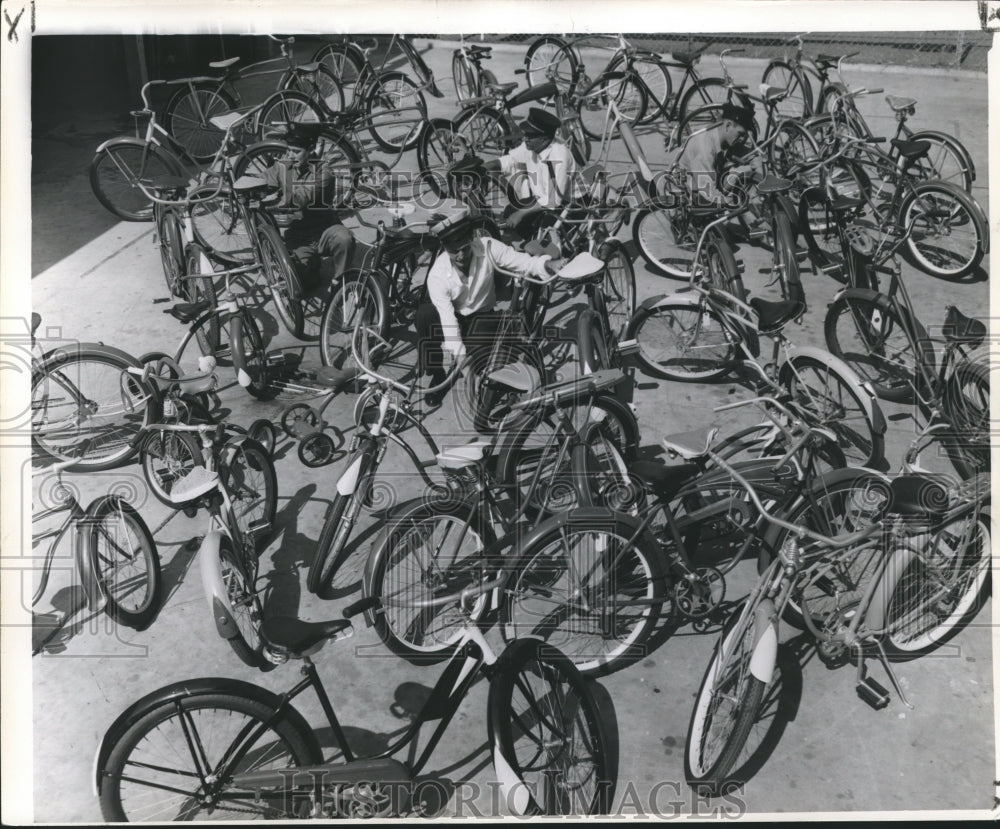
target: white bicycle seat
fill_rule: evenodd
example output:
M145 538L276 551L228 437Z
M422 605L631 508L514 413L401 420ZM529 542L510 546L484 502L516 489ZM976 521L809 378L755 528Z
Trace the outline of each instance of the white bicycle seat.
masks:
M437 465L444 469L457 469L479 463L483 460L485 452L492 444L491 440L481 439L461 446L444 448L436 457Z
M191 501L207 493L217 486L219 478L217 471L210 471L205 467L200 465L194 467L182 478L174 483L169 495L171 501L178 504Z
M564 264L556 274L558 278L569 281L581 281L594 277L606 267L606 263L587 252L582 252Z
M531 393L541 385L541 379L536 369L521 362L516 362L489 373L489 379L498 384L504 385L521 392Z
M711 447L719 431L716 427L701 429L670 436L663 439L662 444L667 451L680 457L685 460L692 460L705 456Z

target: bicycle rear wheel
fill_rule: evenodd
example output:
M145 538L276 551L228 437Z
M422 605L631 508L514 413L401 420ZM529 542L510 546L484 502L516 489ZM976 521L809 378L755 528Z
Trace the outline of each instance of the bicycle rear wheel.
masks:
M608 814L612 803L617 775L617 740L606 725L609 712L602 712L592 682L583 677L566 657L554 648L537 640L521 640L509 646L500 656L495 676L490 685L488 702L490 742L525 787L508 792L521 814L570 815ZM503 780L507 775L498 768L498 777Z
M538 86L550 81L554 82L560 92L568 93L573 89L579 74L579 64L571 48L560 38L552 36L545 36L535 39L527 49L524 59L525 74L528 86Z
M477 71L469 59L460 50L456 50L453 54L451 66L457 101L461 102L481 94L477 76Z
M762 76L762 84L781 88L787 91L786 96L776 104L776 115L782 118L808 118L813 112L813 97L811 85L807 76L801 69L792 66L785 60L775 60L768 64Z
M598 252L599 257L607 263L601 288L604 295L610 334L613 338L620 339L624 333L629 321L635 310L636 302L636 293L635 274L630 257L623 243L616 239L611 239L602 244Z
M988 472L991 467L991 455L992 435L990 415L990 362L963 360L956 364L954 373L947 387L942 401L946 416L954 431L942 439L964 477L969 477L978 472Z
M257 231L258 246L260 251L260 266L267 286L274 301L274 306L282 323L291 335L301 340L304 333L304 313L301 298L302 291L295 265L292 261L279 231L272 224L258 224Z
M660 378L685 382L712 380L725 375L735 363L736 351L717 312L706 304L663 301L645 307L641 307L630 323L625 339L637 339L639 350L636 357L645 373Z
M634 218L632 227L633 239L637 250L650 269L658 275L686 280L690 279L694 253L698 239L698 233L691 225L687 211L676 208L639 209Z
M369 132L377 144L386 152L399 153L416 147L427 113L426 101L417 84L403 72L383 72L369 88L364 105L369 121Z
M665 603L669 606L666 566L659 546L646 532L636 537L636 526L629 517L608 509L590 508L563 513L550 519L533 534L533 543L525 546L508 581L501 616L502 632L507 642L523 637L539 637L563 652L582 673L595 676L611 673L642 659L648 654L647 641L658 623Z
M307 94L294 90L281 90L270 97L262 106L256 117L256 130L262 139L279 137L286 133L290 125L296 123L323 123L326 118L321 108Z
M109 496L92 505L87 512L87 529L88 535L87 554L91 569L107 602L105 610L113 620L137 630L143 630L152 622L160 606L162 583L160 562L156 546L148 527L136 510L120 497Z
M250 667L263 668L269 664L263 656L263 643L260 637L260 628L263 621L263 609L254 585L229 539L223 536L220 540L220 546L218 556L219 570L217 577L226 590L226 609L217 608L217 612L226 616L231 623L228 627L233 634L225 639L241 661Z
M231 318L231 328L230 345L234 368L239 372L244 372L249 379L249 383L246 387L248 393L259 399L269 399L272 394L267 354L262 333L258 324L250 311L244 308L239 315Z
M157 499L169 506L176 506L170 497L174 485L196 466L205 464L199 443L189 434L172 431L157 431L154 428L141 444L140 462L146 484Z
M251 693L241 693L234 680L221 680L218 690L193 690L175 686L155 692L163 701L145 699L135 704L144 706L136 720L116 734L109 732L104 741L113 740L97 770L101 812L108 822L225 819L236 821L300 817L292 805L302 802L285 790L261 793L233 788L232 775L243 772L287 769L320 763L323 759L312 733L296 710L285 705L285 713L277 714L278 701L262 699L263 690L249 685Z
M185 264L183 234L179 219L174 211L169 209L160 211L157 227L161 264L170 297L181 296Z
M391 322L389 304L382 277L376 273L359 270L350 270L345 272L339 285L335 288L323 315L319 337L320 354L323 365L346 369L354 365L351 349L351 341L357 323L372 330L375 342L369 344L373 350L378 344L377 340L387 338ZM366 338L366 342L373 338Z
M392 652L415 664L431 664L442 661L454 652L456 635L466 623L467 615L456 605L427 606L437 597L446 596L481 583L495 573L483 556L484 549L495 540L493 531L478 513L466 503L429 502L417 504L401 513L386 529L368 559L364 582L365 595L379 600L382 611L370 615L377 634ZM471 612L473 621L479 619L489 606L489 597L484 595L477 598Z
M905 228L913 224L913 228L906 242L906 250L914 265L930 275L945 278L960 278L978 267L987 246L975 217L978 207L967 193L956 186L933 182L923 182L916 185L913 192L904 198L899 208L899 224Z
M247 548L255 551L258 556L266 544L266 537L261 533L272 531L277 507L278 488L274 463L265 448L254 439L246 438L225 446L220 465L220 477L229 495L232 507L232 516L236 526L231 528L247 538Z
M237 102L228 91L215 83L193 83L180 87L167 104L164 114L165 129L188 153L195 161L206 162L213 159L225 136L225 132L211 122L211 118L228 113L236 108Z
M90 183L95 196L106 209L125 221L149 221L153 216L152 202L138 186L140 180L149 190L149 183L159 178L181 176L183 172L178 162L164 151L153 145L147 145L135 138L122 138L111 142L96 154L91 162L89 172Z
M59 461L76 460L75 471L101 471L127 463L138 450L140 433L160 416L159 398L154 388L141 380L141 364L125 352L105 346L84 343L55 349L44 356L32 372L31 401L32 445L39 453Z
M930 653L956 633L978 613L989 587L991 552L991 515L987 498L986 505L935 530L920 550L914 551L893 587L886 611L887 634L883 641L889 656L910 659Z
M189 302L204 304L204 311L214 310L217 302L217 297L214 284L214 272L204 250L195 243L191 243L185 251L185 275L182 285L183 293ZM217 314L213 314L199 325L194 335L203 355L213 355L221 349L223 331Z
M579 111L581 127L586 135L593 140L602 140L609 121L609 102L614 102L618 109L622 120L627 123L641 123L647 111L648 101L646 90L633 72L612 72L605 74L585 90L581 92Z

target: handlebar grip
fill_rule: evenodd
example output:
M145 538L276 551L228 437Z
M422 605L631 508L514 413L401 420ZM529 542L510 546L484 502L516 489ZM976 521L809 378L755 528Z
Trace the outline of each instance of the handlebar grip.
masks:
M516 69L514 72L515 75L521 75L526 74L526 69L522 68L520 69Z
M884 88L873 88L867 90L868 94L880 94L884 92Z
M731 85L732 90L733 89L739 90L742 89L749 89L749 84L735 84L735 83Z
M130 116L134 117L152 116L152 111L149 109L130 110Z
M865 139L865 143L878 144L885 142L887 138L883 137L872 137Z

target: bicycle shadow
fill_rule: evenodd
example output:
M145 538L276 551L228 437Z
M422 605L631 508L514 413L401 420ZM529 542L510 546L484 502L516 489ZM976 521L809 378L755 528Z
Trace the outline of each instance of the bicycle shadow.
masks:
M281 537L279 547L270 555L271 569L260 576L265 582L263 604L264 616L288 616L297 617L301 598L301 587L300 572L303 565L308 566L308 550L315 550L316 542L298 530L301 509L311 500L317 489L316 483L310 483L301 487L285 501L284 505L276 512L272 525L272 538Z

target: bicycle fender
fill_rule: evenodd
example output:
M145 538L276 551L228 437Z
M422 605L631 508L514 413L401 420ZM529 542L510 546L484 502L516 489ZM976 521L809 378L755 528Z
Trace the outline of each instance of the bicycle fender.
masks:
M777 657L778 637L778 619L773 603L769 600L765 600L755 609L755 639L749 667L753 676L765 684L771 681Z
M236 636L239 632L234 620L226 586L222 580L220 555L219 553L222 534L220 530L213 530L206 535L199 549L198 558L203 589L211 616L221 637L227 640Z
M890 553L890 558L886 565L865 616L865 627L874 633L882 632L887 622L887 615L888 605L894 591L895 587L909 563L917 556L916 552L909 547L901 547Z
M312 729L298 710L282 697L262 687L244 681L221 677L204 677L176 682L153 691L132 704L116 718L106 732L95 754L92 780L94 795L99 796L103 777L102 771L115 746L132 726L158 707L170 702L210 695L226 694L250 699L278 711L297 729L305 740L307 749L316 763L322 762L322 752Z
M339 494L346 496L354 494L356 491L363 461L365 457L365 453L359 453L351 462L348 467L340 477L336 484L336 489Z
M936 130L920 130L912 134L907 140L913 142L929 139L933 141L937 140L950 145L960 155L963 165L965 165L970 175L972 181L976 181L976 170L973 160L966 147L953 136L947 134Z
M867 415L871 421L874 431L878 434L884 434L887 426L884 414L876 399L874 392L868 383L859 379L855 371L842 360L829 352L814 346L804 346L795 348L795 354L809 357L823 363L827 363L839 373L863 403ZM786 375L790 370L787 363L782 367L781 374Z

